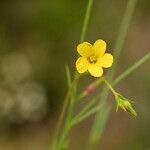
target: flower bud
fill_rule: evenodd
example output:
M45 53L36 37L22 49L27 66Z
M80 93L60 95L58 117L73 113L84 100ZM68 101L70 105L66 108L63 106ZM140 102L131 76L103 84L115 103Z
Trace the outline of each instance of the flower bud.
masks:
M85 91L86 91L88 95L92 94L95 90L95 86L93 84L89 84L91 85L88 85Z
M116 112L118 109L119 108L120 108L125 111L134 116L137 116L137 114L133 107L132 106L130 100L127 99L118 93L117 92L115 96L117 107Z

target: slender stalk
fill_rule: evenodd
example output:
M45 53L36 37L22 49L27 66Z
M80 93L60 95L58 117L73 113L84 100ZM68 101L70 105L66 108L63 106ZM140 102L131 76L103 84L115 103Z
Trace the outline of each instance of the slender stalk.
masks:
M150 52L148 53L135 63L120 75L111 83L114 85L115 85L125 78L129 75L139 67L147 61L150 60Z
M80 111L75 118L75 119L81 116L87 112L95 103L96 105L97 99L98 98L92 98L94 99L90 100L90 102L83 107Z
M108 81L103 77L102 78L102 79L111 91L115 97L116 93L116 92Z
M124 43L129 27L129 25L130 25L133 14L134 11L137 3L137 0L128 0L127 6L124 14L123 19L121 23L121 26L120 27L118 36L116 42L114 49L114 51L113 55L115 59L115 62L112 69L111 70L108 75L109 75L109 77L112 81L112 79L116 70L116 68L118 64L121 51L123 47Z
M85 14L84 21L81 34L80 38L80 42L83 42L85 38L86 34L89 21L92 9L93 4L93 0L88 0L88 2L87 9Z
M72 122L72 126L77 124L84 120L96 112L101 109L103 105L101 105L103 104L99 105L91 109L83 115L82 114L79 118L78 115L76 119L75 117Z
M125 13L120 27L118 37L116 41L115 50L113 54L116 61L114 65L113 66L112 70L108 73L108 77L110 81L112 80L117 66L120 54L125 40L125 38L127 34L128 29L130 24L133 13L137 2L137 0L128 0L128 1ZM99 131L101 127L100 125L99 128L96 128L100 121L102 121L100 117L99 118L101 111L98 111L96 115L95 121L90 134L89 142L92 143L93 147L96 144L99 138L99 134L98 130ZM101 94L101 97L103 101L106 101L108 94L108 88L104 88ZM92 136L93 138L93 134L97 134L97 138L93 141L91 138ZM91 148L92 150L92 145Z
M72 92L72 88L70 88L70 89L67 93L63 106L60 116L58 120L58 122L56 130L55 138L56 138L54 146L55 145L56 145L59 132L60 126L61 128L62 121L64 117L64 115L66 111L69 100L71 93L71 92L75 94L76 94L76 90L77 84L73 84L72 84L74 89L74 92ZM87 30L88 25L91 12L93 4L93 0L89 0L88 3L86 11L83 25L80 38L80 42L83 42L84 41ZM69 131L69 129L68 125L71 118L72 113L74 105L73 107L73 105L74 103L72 99L73 97L72 95L71 101L72 101L70 106L68 115L67 119L67 123L64 128L62 139L60 142L59 148L61 149L61 145L64 139L67 135ZM78 75L76 71L74 72L75 76L73 80L73 83L75 83L77 80L79 75Z
M73 82L66 95L63 106L61 112L60 116L59 116L57 125L56 126L56 130L54 135L54 139L53 148L55 150L56 148L58 137L60 128L65 114L69 100L71 93L72 89L77 81L79 79L77 78L73 80Z
M58 145L58 150L61 150L63 148L65 141L65 139L69 132L71 128L71 121L74 108L74 103L75 97L74 93L75 95L74 90L73 88L72 91L70 103L68 110L67 116L63 130L61 134L61 135Z
M71 86L72 81L71 76L70 70L67 64L65 67L67 80L68 88L72 87Z

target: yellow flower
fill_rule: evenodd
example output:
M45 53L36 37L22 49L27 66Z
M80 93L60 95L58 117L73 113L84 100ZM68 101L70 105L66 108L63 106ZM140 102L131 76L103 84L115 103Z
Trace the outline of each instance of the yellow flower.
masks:
M100 39L99 38L92 46L90 43L86 42L84 42L78 45L77 48L78 53L82 56L78 58L76 62L76 66L77 70L79 73L83 73L87 71L89 71L90 74L95 77L101 77L103 74L103 68L107 68L112 66L113 60L113 56L111 54L107 53L105 53L106 49L106 42Z

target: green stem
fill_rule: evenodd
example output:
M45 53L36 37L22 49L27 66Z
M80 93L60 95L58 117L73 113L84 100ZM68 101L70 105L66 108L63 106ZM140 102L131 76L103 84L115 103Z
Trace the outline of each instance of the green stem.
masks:
M96 105L97 99L98 98L92 98L94 99L90 100L90 102L83 107L84 108L80 110L80 111L75 118L75 119L81 116L87 112L95 103Z
M71 98L71 99L70 103L67 117L65 126L62 133L59 143L57 143L57 145L58 149L62 147L63 147L64 144L62 143L65 142L64 140L67 134L67 131L68 133L70 129L69 120L70 120L73 109L72 110L74 98L73 95L74 97L73 93L74 89L72 89ZM66 66L66 72L67 78L68 88L72 87L71 86L71 76L70 71L68 66ZM74 83L74 87L77 83L77 81L75 85Z
M65 67L66 72L67 82L68 88L72 87L71 86L72 81L71 76L70 70L67 64Z
M119 61L120 54L123 47L124 42L129 28L129 24L130 25L133 14L134 11L136 6L137 0L128 0L128 1L125 13L124 14L123 19L121 23L121 26L120 27L118 36L116 42L114 49L114 51L113 55L115 59L115 64L114 62L113 67L109 74L110 79L112 80L113 77L117 66Z
M88 0L88 2L87 9L85 14L84 21L81 34L80 38L80 42L83 42L84 41L87 30L88 25L90 17L93 4L93 0Z
M120 75L111 83L114 85L115 85L125 78L129 75L135 70L139 67L144 63L150 59L150 52L148 53L135 63Z
M74 86L79 78L80 77L76 78L73 80L73 81L71 86L68 91L66 95L62 109L59 117L58 120L56 127L56 129L54 137L53 150L55 150L57 146L58 137L61 125L66 111L70 96L72 92L72 90Z
M61 150L63 148L65 141L65 139L69 132L71 128L71 121L74 108L74 103L75 97L74 93L75 95L74 91L75 93L74 89L72 89L72 93L69 107L68 109L69 109L67 114L67 118L66 119L64 128L59 141L58 146L58 150Z
M87 118L102 108L103 105L99 105L91 109L83 115L79 117L77 115L77 117L73 119L72 123L72 127L73 126L79 123Z
M67 118L66 123L62 132L62 136L60 138L58 149L61 149L65 138L68 134L69 130L70 132L70 128L69 124L72 116L74 105L74 103L72 99L75 96L72 96L70 105L68 115L67 113ZM80 38L80 42L83 42L84 41L87 30L89 20L92 8L93 2L93 0L89 0L88 3L86 11L83 25ZM64 103L62 112L61 113L58 123L58 126L56 132L56 137L58 137L59 130L66 111L67 106L69 99L70 93L70 92L68 92L69 94L66 95L68 95ZM75 74L74 72L75 76L73 82L76 81L76 80L78 77L79 76L77 72L75 70ZM76 95L76 91L77 85L76 83L74 86L74 92L72 92L74 94L72 95ZM57 143L56 141L55 143Z
M103 76L102 79L108 87L112 92L114 96L115 96L117 92L116 92L108 81L107 81Z

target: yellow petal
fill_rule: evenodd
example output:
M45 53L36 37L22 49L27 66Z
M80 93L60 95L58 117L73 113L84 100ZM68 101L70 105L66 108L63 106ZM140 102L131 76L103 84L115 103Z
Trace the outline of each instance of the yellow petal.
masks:
M107 53L106 53L102 56L104 57L99 57L97 64L102 67L107 68L112 66L113 60L113 56L111 54Z
M93 46L93 49L96 56L103 56L106 50L106 42L100 39L96 41Z
M91 44L87 42L84 42L82 43L77 46L77 50L80 55L85 57L89 57L91 55L92 51L92 45Z
M103 71L102 67L100 67L95 64L91 64L88 66L88 70L92 76L97 77L101 77L103 73Z
M80 73L82 73L86 72L88 68L88 64L89 64L86 58L85 57L81 57L77 59L76 64L77 71Z

